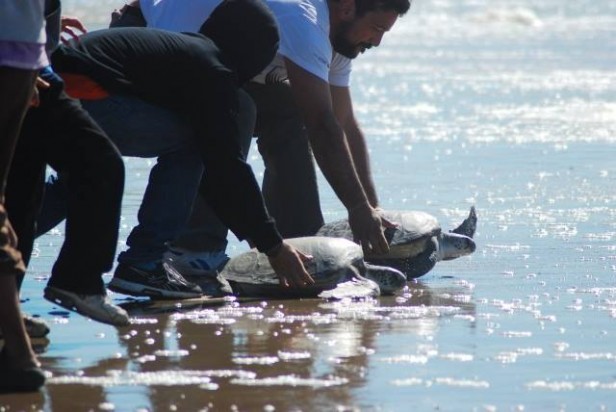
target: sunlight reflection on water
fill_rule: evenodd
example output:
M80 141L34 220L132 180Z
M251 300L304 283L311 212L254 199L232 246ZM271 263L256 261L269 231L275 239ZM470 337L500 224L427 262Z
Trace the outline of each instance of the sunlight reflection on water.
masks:
M60 310L42 299L42 291L63 238L62 226L39 239L24 289L24 310L43 316L53 328L49 340L37 342L44 368L53 375L42 396L0 397L0 408L60 410L92 409L111 410L359 410L378 411L427 410L610 410L616 407L614 334L616 322L616 162L616 59L615 50L616 4L606 1L442 1L414 2L410 12L385 36L382 46L357 59L353 79L355 110L366 133L381 204L385 209L418 209L435 214L445 231L457 226L475 204L479 219L476 253L463 259L438 263L434 270L394 297L359 300L240 301L231 299L212 304L193 302L136 302L116 293L110 296L131 311L132 325L118 330ZM126 158L127 182L122 220L120 251L134 223L152 160ZM117 1L66 0L65 11L82 17L91 28L103 27ZM323 211L327 222L346 216L340 203L320 175ZM255 146L248 159L260 177L264 170ZM228 251L233 256L248 248L231 237Z

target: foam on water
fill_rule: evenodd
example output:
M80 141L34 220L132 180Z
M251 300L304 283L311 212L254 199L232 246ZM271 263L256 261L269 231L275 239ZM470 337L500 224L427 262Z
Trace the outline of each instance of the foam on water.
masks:
M280 376L264 378L246 379L235 379L231 380L232 384L247 386L260 386L269 387L274 386L297 387L307 387L316 389L321 388L325 388L342 385L348 383L347 379L333 377L328 379L320 379L312 378L308 379L293 375L283 375L285 376Z

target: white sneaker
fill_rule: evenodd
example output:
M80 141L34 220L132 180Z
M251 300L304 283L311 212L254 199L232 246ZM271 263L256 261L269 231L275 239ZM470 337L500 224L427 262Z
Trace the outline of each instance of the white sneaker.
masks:
M215 276L224 266L230 259L228 255L223 251L194 252L178 248L169 248L163 255L163 261L167 263L183 275L192 276Z
M49 286L44 289L44 297L48 300L61 306L69 310L72 310L92 319L104 323L116 326L125 326L130 323L128 313L123 309L116 305L114 305L106 294L88 295L74 293L54 287Z

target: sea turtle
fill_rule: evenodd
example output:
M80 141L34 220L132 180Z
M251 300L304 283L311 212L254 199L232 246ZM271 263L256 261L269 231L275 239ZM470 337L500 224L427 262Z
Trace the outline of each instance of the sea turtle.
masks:
M406 278L403 273L393 268L376 266L364 262L362 248L354 242L341 238L319 237L304 237L285 240L304 253L314 257L304 265L315 281L314 285L303 288L294 288L282 287L268 260L267 256L253 249L231 258L218 275L215 282L212 277L201 277L184 276L189 280L200 285L206 295L215 296L226 294L247 297L271 297L280 298L313 297L321 296L334 298L351 297L376 296L380 294L392 294L406 286Z
M416 278L428 273L440 260L450 260L473 253L477 246L472 238L476 229L477 217L474 205L470 210L468 217L456 228L448 232L443 232L436 218L428 213L420 211L382 211L381 214L390 221L398 223L399 227L385 229L385 235L390 247L390 252L385 255L365 255L365 260L373 264L386 266L398 269L406 275L408 279ZM347 219L326 224L318 231L317 235L353 239Z

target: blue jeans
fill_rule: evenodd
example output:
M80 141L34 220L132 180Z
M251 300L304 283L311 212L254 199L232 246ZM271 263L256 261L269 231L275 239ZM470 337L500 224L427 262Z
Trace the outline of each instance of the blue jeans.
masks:
M133 97L122 95L113 95L106 99L93 101L82 101L83 106L115 143L123 156L142 157L146 158L157 157L157 162L151 171L143 200L138 213L138 224L131 232L127 240L128 249L119 255L118 262L129 264L160 261L167 244L177 238L180 242L175 246L196 250L222 250L226 249L228 229L218 218L204 200L197 196L199 183L203 173L202 159L194 147L192 130L182 118L168 110ZM61 175L57 180L48 180L42 211L38 220L38 236L56 226L66 216L65 186ZM247 93L240 92L239 110L241 145L246 156L250 146L256 114L254 103ZM195 222L187 223L194 204L197 209L193 215Z
M166 243L174 239L183 228L190 214L203 171L202 159L193 147L193 132L187 123L173 112L130 96L120 95L113 95L102 100L82 101L83 106L116 145L123 156L149 158L157 157L157 163L152 167L148 182L138 214L138 224L131 232L127 240L128 249L119 255L118 262L130 264L145 262L160 261L166 248ZM45 198L39 220L40 233L53 227L63 219L62 204L63 181L64 177L59 174L59 179L51 184L47 184Z

